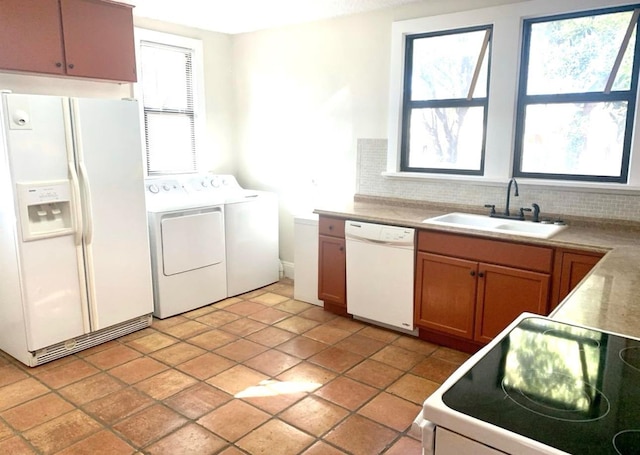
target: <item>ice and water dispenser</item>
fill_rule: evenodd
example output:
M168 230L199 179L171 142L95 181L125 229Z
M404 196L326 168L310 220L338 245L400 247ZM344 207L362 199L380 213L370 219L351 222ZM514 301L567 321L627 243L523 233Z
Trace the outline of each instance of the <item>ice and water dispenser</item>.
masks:
M70 183L66 179L57 181L44 181L16 184L17 188L20 216L20 221L24 241L28 241L74 233Z

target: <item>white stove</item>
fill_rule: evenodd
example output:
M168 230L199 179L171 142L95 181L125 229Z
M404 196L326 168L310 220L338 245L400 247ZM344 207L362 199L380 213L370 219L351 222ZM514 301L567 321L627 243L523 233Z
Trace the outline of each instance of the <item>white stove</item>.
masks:
M422 433L424 453L440 455L469 453L478 454L550 455L565 454L606 454L623 455L640 453L640 340L588 328L571 325L524 313L488 345L467 361L433 394L427 399L413 426Z

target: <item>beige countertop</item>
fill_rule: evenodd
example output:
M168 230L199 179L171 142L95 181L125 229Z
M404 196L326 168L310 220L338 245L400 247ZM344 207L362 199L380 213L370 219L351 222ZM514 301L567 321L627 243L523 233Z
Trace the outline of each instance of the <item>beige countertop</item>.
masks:
M542 239L485 232L469 229L435 226L422 223L424 219L456 211L479 212L477 208L441 206L396 199L372 198L361 196L342 206L316 208L315 213L347 219L433 230L470 234L487 238L498 238L532 244L560 247L570 247L586 250L606 252L605 256L554 311L550 317L560 321L577 324L640 338L640 225L636 223L609 223L586 219L566 220L569 227L550 239Z

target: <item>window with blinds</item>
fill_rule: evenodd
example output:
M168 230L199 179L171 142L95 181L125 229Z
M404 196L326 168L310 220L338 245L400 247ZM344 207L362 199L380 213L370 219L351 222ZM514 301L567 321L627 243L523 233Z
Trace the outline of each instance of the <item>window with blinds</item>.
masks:
M196 124L197 115L194 76L194 60L197 56L195 49L142 38L139 42L138 52L139 80L141 91L139 98L141 98L147 170L148 175L184 173L197 171Z

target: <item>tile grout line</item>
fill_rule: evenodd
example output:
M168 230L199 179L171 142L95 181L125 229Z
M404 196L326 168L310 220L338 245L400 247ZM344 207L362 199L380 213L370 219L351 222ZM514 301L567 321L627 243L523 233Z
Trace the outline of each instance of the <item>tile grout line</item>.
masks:
M94 367L97 371L90 375L65 384L57 388L51 387L37 375L27 370L22 369L28 376L35 379L48 390L44 394L20 403L8 409L26 404L42 396L52 393L75 408L54 418L61 417L78 409L101 426L97 429L84 435L72 444L76 444L102 431L107 430L139 451L147 449L167 437L192 424L198 425L230 444L219 449L224 451L231 447L242 450L237 444L241 440L274 419L289 425L293 425L280 418L283 414L305 399L311 396L344 410L346 414L317 436L294 424L293 427L310 437L312 441L303 449L302 453L320 442L341 451L347 450L324 438L350 418L357 416L376 425L381 425L394 433L394 437L381 449L383 454L405 437L416 439L408 434L411 425L401 431L358 413L375 399L385 393L411 405L416 403L387 390L405 376L410 375L416 376L412 371L415 367L438 351L437 345L428 355L393 344L404 336L400 334L386 341L376 340L382 343L380 347L367 355L363 355L346 348L338 347L337 344L358 334L362 337L371 338L359 333L371 326L376 330L384 330L359 321L352 321L362 326L354 330L346 330L349 334L330 343L305 336L307 332L337 320L339 316L323 321L307 318L299 314L318 307L307 304L307 308L294 312L287 311L288 315L282 319L268 324L250 317L252 314L272 308L286 302L296 301L291 296L279 294L268 286L259 293L253 292L239 297L237 301L203 312L200 308L180 316L182 320L166 327L155 318L154 325L142 331L152 330L154 332L138 336L130 334L113 341L116 346L107 347L103 345L72 355L75 359ZM305 392L303 396L287 404L282 409L270 411L254 404L241 397L237 397L207 381L237 366L242 366L274 380L302 364L309 364L326 370L336 375L311 392ZM235 399L257 410L270 416L266 421L242 434L234 441L230 441L209 429L200 425L198 420ZM113 428L118 424L158 404L170 412L178 415L186 421L168 432L152 438L139 448L128 436ZM376 361L388 367L396 367L372 358L386 348L392 346L416 355L418 359L405 368L399 369L402 373L383 387L368 384L346 374L368 360ZM165 401L198 386L207 386L231 397L230 401L217 405L198 417L190 418L168 405ZM108 424L103 422L96 413L88 410L86 406L123 390L132 390L151 400L149 404L137 410L132 414L112 421ZM340 378L348 380L373 389L372 395L351 409L314 393L333 383ZM60 390L101 374L113 381L120 387L116 390L79 405L62 395ZM176 391L163 398L156 398L135 386L160 374L174 371L186 376L195 382ZM276 344L267 345L247 337L294 317L305 319L317 324L301 332L289 331L294 336ZM110 371L129 362L145 358L157 362L167 368L142 379L129 383L113 375ZM216 354L234 363L210 376L202 379L177 367L206 354ZM296 358L299 362L280 371L274 376L244 364L266 352L276 352ZM331 348L362 357L339 371L309 359ZM100 367L86 358L117 347L121 346L136 352L139 356L121 362ZM240 362L215 351L240 340L260 345L266 350L251 355ZM277 348L290 341L302 337L326 345L322 349L303 358ZM156 358L152 355L182 343L204 351L185 360L181 359L174 364L167 359ZM171 338L174 343L145 353L130 344L136 340L154 334L160 334ZM204 348L194 343L191 339L214 330L218 330L236 337L212 348ZM225 330L224 326L243 320L257 322L266 326L241 335ZM218 311L223 311L240 317L219 325L210 325L197 320ZM182 337L174 335L166 330L191 321L205 325L202 331L186 334ZM225 309L235 304L244 302L256 303L265 307L257 311L245 314L234 313ZM268 305L250 300L271 292L286 298L282 303ZM24 432L18 432L0 415L1 422L37 452L37 448L24 436ZM64 368L64 364L51 369ZM44 426L49 420L38 424ZM212 307L217 304L212 304L204 308ZM10 365L14 360L9 358ZM446 359L439 359L449 363Z

